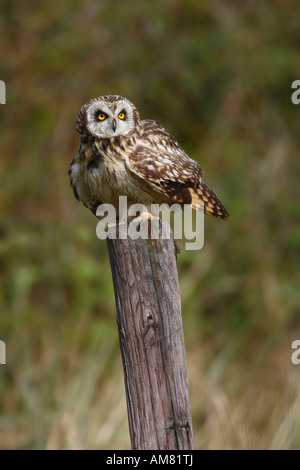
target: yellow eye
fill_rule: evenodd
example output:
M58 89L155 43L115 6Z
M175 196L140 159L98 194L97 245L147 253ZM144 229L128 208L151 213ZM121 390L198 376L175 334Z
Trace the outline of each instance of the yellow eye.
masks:
M98 116L98 118L100 121L104 121L106 119L106 115L104 113L100 113Z
M122 112L120 113L119 113L118 117L119 119L124 120L125 116L126 115Z

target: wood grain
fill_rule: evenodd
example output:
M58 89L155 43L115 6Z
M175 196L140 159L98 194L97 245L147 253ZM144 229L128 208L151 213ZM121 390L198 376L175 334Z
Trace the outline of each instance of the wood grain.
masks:
M132 448L141 450L152 449L193 449L194 445L187 376L186 357L183 333L180 296L174 242L171 234L171 239L146 240L142 239L107 239L115 293L120 344L122 356L130 433ZM166 223L160 223L160 229L164 234L168 228Z

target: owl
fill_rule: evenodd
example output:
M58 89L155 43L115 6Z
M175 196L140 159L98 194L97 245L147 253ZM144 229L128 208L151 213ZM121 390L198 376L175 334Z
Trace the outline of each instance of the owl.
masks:
M95 214L98 206L103 203L113 204L117 210L120 196L127 196L127 204L141 203L148 208L153 204L173 203L186 204L194 208L204 207L204 212L224 219L228 216L226 209L212 189L202 180L203 171L196 161L192 160L172 136L155 120L141 120L136 107L127 99L117 95L108 95L92 99L82 106L77 118L77 130L80 140L78 152L70 164L69 173L70 182L76 198Z

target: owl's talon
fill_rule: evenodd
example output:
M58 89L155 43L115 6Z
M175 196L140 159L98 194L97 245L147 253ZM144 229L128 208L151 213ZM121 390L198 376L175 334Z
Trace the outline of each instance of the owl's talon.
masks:
M139 215L140 216L134 217L129 221L135 221L133 222L137 224L140 223L144 223L147 221L149 222L159 220L159 217L155 215L154 215L150 212L144 212Z

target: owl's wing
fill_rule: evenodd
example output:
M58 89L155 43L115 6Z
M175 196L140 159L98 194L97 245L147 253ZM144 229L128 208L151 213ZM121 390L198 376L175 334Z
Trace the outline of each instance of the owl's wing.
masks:
M129 169L142 179L147 181L155 190L168 197L173 202L178 202L182 204L188 204L195 208L199 204L203 204L205 213L214 215L219 217L226 218L228 214L225 208L217 196L206 184L202 182L203 171L196 161L190 159L183 149L173 137L165 131L163 127L157 122L150 120L144 120L142 123L144 131L143 137L139 138L134 149L128 153L126 163Z

